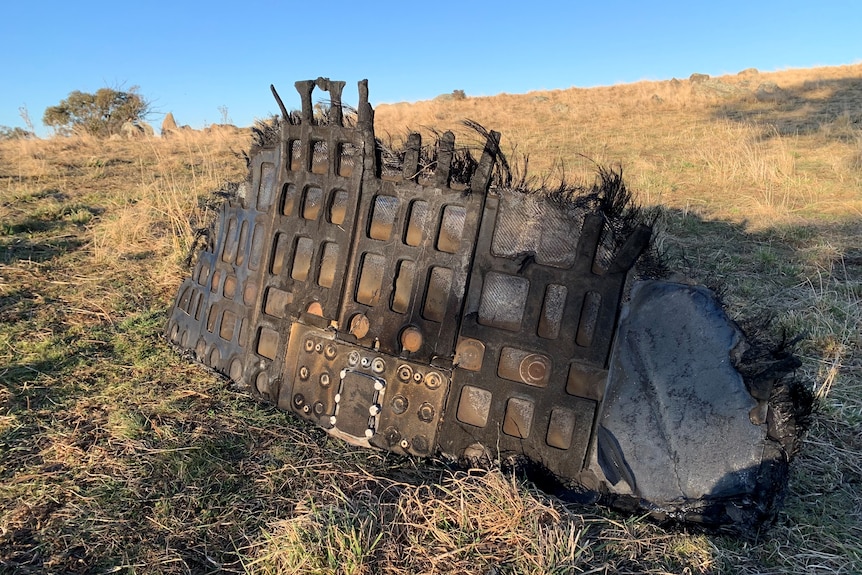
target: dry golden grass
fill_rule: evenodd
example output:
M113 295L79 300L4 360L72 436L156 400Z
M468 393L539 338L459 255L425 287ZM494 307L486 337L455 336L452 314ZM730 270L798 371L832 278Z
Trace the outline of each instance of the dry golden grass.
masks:
M684 80L381 106L375 111L378 134L404 135L408 128L455 129L467 117L501 133L509 156L529 154L532 175L591 181L598 164L620 164L642 203L662 206L657 243L671 267L719 290L734 319L773 317L767 335L804 333L801 375L819 396L820 410L792 474L786 506L774 528L748 540L663 528L642 519L563 503L499 471L469 474L426 462L352 449L287 415L258 404L170 350L160 336L195 229L212 216L211 193L224 183L244 178L249 132L188 132L171 139L99 140L83 137L0 143L0 573L638 573L862 573L862 351L862 249L862 65L724 77L705 88ZM770 81L781 89L757 98L757 87ZM467 130L458 129L460 143L476 141Z

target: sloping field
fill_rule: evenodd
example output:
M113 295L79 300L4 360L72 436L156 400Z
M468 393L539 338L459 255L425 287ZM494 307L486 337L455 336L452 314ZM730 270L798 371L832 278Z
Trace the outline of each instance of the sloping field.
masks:
M445 95L428 102L377 106L377 135L405 136L409 127L429 132L453 129L467 140L466 118L503 133L503 150L537 182L592 181L597 165L620 166L641 204L661 206L657 246L672 269L720 292L734 320L775 340L801 334L799 376L816 394L819 409L793 469L784 509L773 527L748 539L669 528L603 509L562 503L516 477L498 471L463 473L442 464L352 448L274 408L256 403L224 380L172 352L160 335L197 228L207 225L220 199L211 192L244 176L250 132L224 128L182 133L170 139L100 140L82 137L0 142L0 573L728 573L862 573L862 151L862 64L842 67L735 75L698 81L682 80L478 98ZM297 78L273 78L277 85L290 85Z

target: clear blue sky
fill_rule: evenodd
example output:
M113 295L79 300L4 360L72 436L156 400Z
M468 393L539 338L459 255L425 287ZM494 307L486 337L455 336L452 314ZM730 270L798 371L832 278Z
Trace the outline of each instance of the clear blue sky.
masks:
M293 82L323 76L346 81L345 102L356 103L356 81L368 78L371 104L424 100L459 89L476 96L687 77L694 72L718 75L755 67L763 71L812 66L850 64L862 61L862 0L715 1L503 1L321 1L285 2L246 0L200 2L51 0L6 0L0 8L0 125L25 127L18 110L25 105L41 136L50 133L40 124L45 108L58 103L74 90L93 92L102 87L125 88L137 85L154 106L150 121L158 128L165 113L172 111L179 123L198 128L221 121L224 107L231 122L244 127L279 110L268 89L275 83L289 109L300 106Z

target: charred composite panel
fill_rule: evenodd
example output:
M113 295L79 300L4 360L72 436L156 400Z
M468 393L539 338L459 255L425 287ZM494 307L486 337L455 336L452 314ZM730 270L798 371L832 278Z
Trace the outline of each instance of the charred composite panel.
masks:
M252 148L250 174L240 197L223 205L209 242L180 288L167 325L167 339L203 363L249 388L255 395L295 413L353 444L417 456L441 453L462 460L519 458L543 469L565 486L632 507L707 523L735 523L767 516L761 469L769 449L765 422L750 419L758 405L729 359L740 343L719 305L700 292L672 284L637 286L631 303L621 304L632 284L630 272L651 237L648 225L633 226L618 242L607 242L612 214L549 194L527 193L491 184L499 156L499 133L487 132L481 157L464 182L452 181L456 138L448 131L435 142L433 167L421 162L423 144L419 134L411 134L397 168L383 168L365 81L360 82L356 121L345 122L341 101L344 83L321 79L295 83L303 108L290 118L276 93L285 118L278 141ZM724 342L706 335L716 367L697 362L699 329L708 324L711 333L723 332ZM314 116L313 90L327 91L331 105L324 121ZM667 323L677 313L656 304L663 301L696 318L693 322ZM745 443L744 457L724 457L737 449L715 432ZM680 358L677 336L684 331L688 349ZM731 408L721 407L726 389L736 397ZM696 456L701 438L713 455ZM697 321L699 312L715 320L711 324Z

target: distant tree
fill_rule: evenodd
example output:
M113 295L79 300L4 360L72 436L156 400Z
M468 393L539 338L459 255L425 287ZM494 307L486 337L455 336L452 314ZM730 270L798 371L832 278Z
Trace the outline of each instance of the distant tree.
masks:
M135 123L142 122L150 112L150 103L139 94L137 85L125 92L109 88L101 88L93 94L77 91L71 92L66 99L61 101L58 105L49 107L45 110L43 121L44 125L54 128L58 133L67 134L79 131L98 136L104 137L120 133L123 125L127 122Z
M19 127L0 126L0 140L7 140L30 139L35 137L34 133Z

